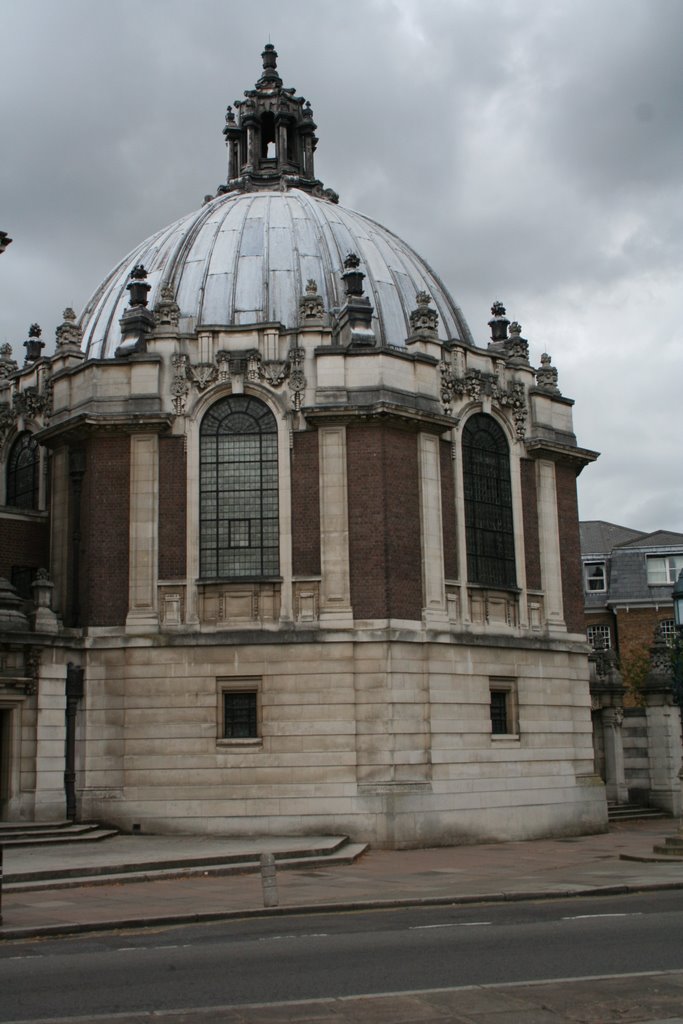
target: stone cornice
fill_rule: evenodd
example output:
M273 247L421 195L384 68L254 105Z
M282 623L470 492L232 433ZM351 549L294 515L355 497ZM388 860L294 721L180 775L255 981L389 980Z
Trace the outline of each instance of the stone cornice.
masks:
M598 458L600 453L592 450L562 444L545 438L532 437L526 439L525 445L527 453L531 458L549 460L554 462L570 464L579 472L587 465L593 462Z
M154 433L161 434L170 430L174 417L169 413L148 415L144 414L135 414L116 416L98 416L85 413L68 419L39 431L36 435L37 441L48 447L53 447L66 441L79 441L99 432L123 434Z

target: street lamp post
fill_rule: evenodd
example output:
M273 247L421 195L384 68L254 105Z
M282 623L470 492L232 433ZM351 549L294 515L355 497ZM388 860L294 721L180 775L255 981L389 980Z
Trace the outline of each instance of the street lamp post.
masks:
M683 730L683 570L682 568L672 590L672 596L676 631L674 642L672 662L673 690L673 698L678 707L681 718L681 726ZM680 854L683 855L683 813L679 820L679 826L678 835L673 842L680 850ZM683 784L683 762L678 776Z

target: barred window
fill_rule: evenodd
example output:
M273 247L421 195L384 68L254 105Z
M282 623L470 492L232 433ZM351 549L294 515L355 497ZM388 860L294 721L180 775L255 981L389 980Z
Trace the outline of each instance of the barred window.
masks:
M468 582L497 587L516 587L516 575L509 454L508 444L502 429L490 415L476 414L468 419L463 429L462 445Z
M202 422L200 433L200 574L201 578L272 577L279 574L279 530L277 428L274 416L264 403L250 396L230 396L219 401L209 409Z
M256 690L241 691L233 690L225 690L223 694L223 737L227 739L246 739L258 737L258 695Z
M39 506L39 475L40 453L39 446L33 435L28 432L24 432L18 436L9 453L7 473L7 505L27 509L37 510Z
M518 736L519 732L516 684L514 680L498 679L491 679L490 684L490 708L491 730L492 736Z
M586 632L588 641L594 649L611 649L612 643L611 629L609 625L605 624L589 625Z

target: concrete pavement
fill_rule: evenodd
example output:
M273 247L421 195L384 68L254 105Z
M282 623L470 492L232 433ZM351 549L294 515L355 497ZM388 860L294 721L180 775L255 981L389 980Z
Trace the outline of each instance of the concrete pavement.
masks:
M449 903L538 898L660 888L683 888L683 861L622 860L626 857L651 857L653 846L675 831L677 823L665 819L618 824L604 834L586 837L402 851L370 850L353 864L337 866L330 862L303 865L299 870L278 870L279 907L264 911L259 874L213 875L207 862L206 874L197 874L197 860L221 849L227 858L239 847L273 849L273 841L188 837L121 836L90 847L45 849L39 853L12 849L5 852L5 876L13 877L53 862L56 874L67 859L104 860L111 866L164 862L171 850L195 864L192 877L42 889L38 891L14 891L8 886L3 893L0 939L8 939L277 913L425 903ZM288 840L278 839L274 844L282 848ZM293 845L302 840L289 837Z
M652 848L675 831L676 823L665 820L619 824L603 835L550 840L406 851L371 851L351 865L324 864L278 871L279 907L264 911L258 874L218 876L210 874L159 880L74 886L27 891L6 891L3 895L0 941L266 914L284 914L379 906L512 900L683 887L683 861L652 861ZM615 1024L683 1024L683 970L606 978L485 986L274 1004L201 1008L88 1017L88 1024L357 1024ZM87 862L111 866L152 865L168 861L169 853L193 863L219 854L240 856L273 848L273 841L205 839L182 837L123 836L87 848L5 852L5 872L15 877L52 863L56 874L68 862L77 869ZM274 846L295 856L301 840L277 840ZM46 1017L43 1024L61 1024L56 1018Z

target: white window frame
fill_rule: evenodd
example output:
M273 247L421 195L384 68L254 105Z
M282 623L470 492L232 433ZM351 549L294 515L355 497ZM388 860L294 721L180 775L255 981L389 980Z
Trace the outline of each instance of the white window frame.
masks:
M595 560L584 563L584 584L586 593L592 593L605 592L607 588L606 579L606 564L604 560ZM594 575L596 570L600 570L600 574ZM593 582L601 584L597 586L592 586Z
M610 624L598 623L589 625L586 630L587 639L593 649L597 649L595 641L600 637L605 642L604 649L612 649L612 632Z
M647 556L646 560L647 566L647 578L648 586L672 586L676 581L681 570L683 570L683 554L672 554L674 555L654 556Z
M662 620L658 623L662 636L665 640L668 646L674 647L678 631L675 622L676 621L672 618Z

